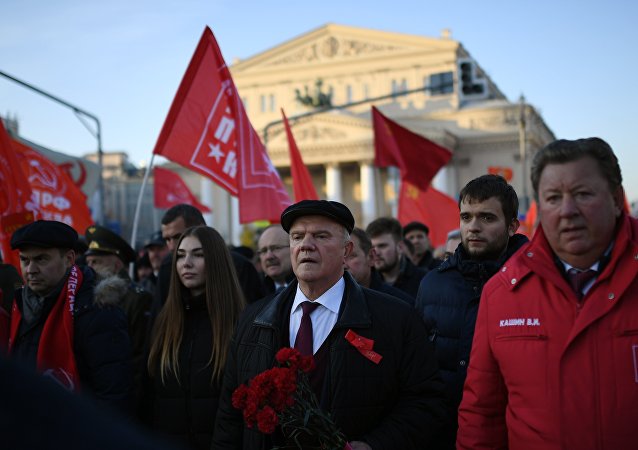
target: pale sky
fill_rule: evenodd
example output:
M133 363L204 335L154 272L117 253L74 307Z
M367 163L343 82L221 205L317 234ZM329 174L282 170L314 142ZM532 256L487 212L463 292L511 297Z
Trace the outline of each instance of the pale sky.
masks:
M223 1L211 0L151 1L3 0L0 10L0 69L83 108L101 119L104 151L126 151L136 165L149 158L175 93L205 25L210 26L229 65L236 58L244 59L328 23L334 23L438 38L443 28L451 29L453 39L460 41L508 98L516 102L521 93L535 106L558 138L601 137L610 143L620 160L629 200L638 200L638 177L632 173L638 162L633 140L632 116L638 103L638 26L638 4L630 0L500 1L476 1L434 2L425 0L361 1ZM47 147L77 156L96 150L96 141L71 111L0 76L0 114L18 116L21 136Z

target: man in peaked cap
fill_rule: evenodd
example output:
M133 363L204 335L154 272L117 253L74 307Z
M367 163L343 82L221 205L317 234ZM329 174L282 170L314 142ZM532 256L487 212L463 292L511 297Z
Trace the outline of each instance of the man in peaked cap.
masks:
M21 362L24 367L31 368L54 380L70 391L82 391L104 403L127 409L129 405L132 383L130 359L131 346L124 313L118 308L101 299L101 293L94 288L95 280L93 271L86 267L82 269L75 264L75 253L73 249L78 237L74 229L61 222L40 220L19 228L11 237L11 249L18 249L25 286L16 292L11 314L11 325L9 345L9 356Z
M106 228L98 225L91 225L85 232L85 237L88 245L88 249L85 253L87 265L94 269L98 274L109 276L114 275L127 268L128 264L134 261L136 256L135 252L127 242L117 234Z
M137 393L141 380L144 367L143 358L145 342L152 301L152 294L146 291L130 279L127 269L129 264L135 260L136 253L126 241L114 232L104 227L97 225L93 225L87 228L85 235L89 247L85 254L87 265L97 272L99 283L109 290L116 298L117 303L127 315L128 329L132 344L135 385Z
M330 412L338 427L345 434L353 449L423 449L441 425L443 413L443 393L435 358L428 342L424 324L409 305L393 297L361 287L344 268L345 260L352 250L351 234L355 221L348 208L341 203L322 200L304 200L287 208L281 215L281 226L289 235L291 262L296 279L274 297L268 297L248 306L238 324L228 358L213 439L213 449L244 449L267 448L285 444L279 434L265 435L245 426L241 411L232 407L231 396L239 385L273 366L275 354L283 347L296 347L303 355L313 355L316 367L309 375L311 385L323 409ZM299 442L306 448L308 439L299 435ZM369 344L365 349L359 343Z

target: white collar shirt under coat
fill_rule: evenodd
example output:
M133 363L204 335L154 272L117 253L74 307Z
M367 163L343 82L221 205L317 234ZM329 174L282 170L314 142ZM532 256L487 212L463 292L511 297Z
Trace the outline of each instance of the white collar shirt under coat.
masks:
M313 327L313 354L315 354L329 335L337 321L340 307L345 289L345 281L342 276L335 284L318 298L313 302L321 304L310 315ZM305 301L310 301L301 290L298 284L290 315L289 326L290 346L293 347L301 323L301 319L303 314L301 304Z

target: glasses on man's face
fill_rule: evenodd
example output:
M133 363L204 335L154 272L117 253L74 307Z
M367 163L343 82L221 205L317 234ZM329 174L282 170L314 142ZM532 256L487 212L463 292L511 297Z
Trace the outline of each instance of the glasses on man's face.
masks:
M261 248L257 251L258 255L262 256L267 254L269 252L275 253L283 249L288 248L289 248L289 246L275 245L265 247Z

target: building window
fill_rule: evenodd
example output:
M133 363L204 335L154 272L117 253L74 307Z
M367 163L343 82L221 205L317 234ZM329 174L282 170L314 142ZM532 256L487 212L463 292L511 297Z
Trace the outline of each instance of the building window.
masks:
M369 97L369 88L368 84L364 84L363 87L363 93L364 99L368 99Z
M346 103L352 103L353 99L352 90L352 86L347 84L345 94L346 99Z
M271 112L275 111L276 103L275 97L274 94L270 94L269 97L269 109Z
M266 97L265 95L261 95L260 98L260 111L262 112L266 112Z
M392 94L395 95L407 91L408 85L407 86L407 81L405 78L400 81L392 79Z
M430 94L434 96L435 95L441 95L453 93L453 71L448 71L450 72L445 72L432 74L427 78L425 80L426 86L430 86Z

